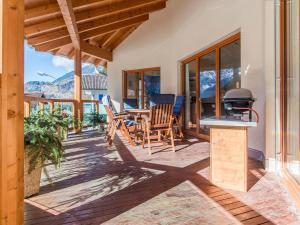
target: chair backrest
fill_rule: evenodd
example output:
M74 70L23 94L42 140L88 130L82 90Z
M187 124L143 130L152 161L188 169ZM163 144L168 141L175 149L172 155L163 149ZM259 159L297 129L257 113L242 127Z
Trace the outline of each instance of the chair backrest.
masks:
M150 105L150 107L154 106L158 104L172 104L173 106L174 102L175 96L174 94L155 94L151 95L149 99Z
M173 110L173 114L177 116L179 116L181 113L182 108L184 104L184 96L176 96L175 104L174 105Z
M110 123L114 118L114 114L110 107L108 105L104 105L105 110L107 114L108 120Z
M130 99L126 98L124 99L123 100L123 106L124 110L131 109L138 109L138 100L136 99Z
M102 102L104 106L108 106L111 110L114 115L116 115L118 113L114 106L110 96L109 95L105 95L104 97L103 95Z
M153 128L165 128L169 127L171 122L173 109L173 104L158 104L156 105L151 107L150 110L150 127Z

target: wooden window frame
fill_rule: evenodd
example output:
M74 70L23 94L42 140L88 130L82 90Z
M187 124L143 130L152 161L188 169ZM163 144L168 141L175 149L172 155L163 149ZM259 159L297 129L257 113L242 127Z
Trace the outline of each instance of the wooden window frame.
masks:
M149 68L136 69L124 70L122 72L122 100L125 98L127 98L127 85L128 73L136 73L140 75L141 77L141 85L142 83L141 92L142 108L144 108L145 102L145 95L144 95L145 90L144 83L144 76L145 72L153 71L157 71L159 72L161 71L160 67L151 67ZM122 106L123 108L123 103Z
M185 96L185 80L186 76L185 71L185 65L197 59L196 80L196 92L198 97L200 92L199 79L200 79L199 75L200 69L200 59L201 57L215 51L216 63L216 98L215 102L216 106L216 117L221 116L221 103L220 92L221 94L220 85L220 49L227 45L233 43L234 41L241 40L241 33L239 32L211 46L206 49L199 52L185 59L180 62L181 70L181 95ZM198 99L196 102L196 118L197 116L196 125L196 132L184 128L185 133L209 141L210 137L207 135L199 133L200 129L200 123L199 125L200 115L200 103Z

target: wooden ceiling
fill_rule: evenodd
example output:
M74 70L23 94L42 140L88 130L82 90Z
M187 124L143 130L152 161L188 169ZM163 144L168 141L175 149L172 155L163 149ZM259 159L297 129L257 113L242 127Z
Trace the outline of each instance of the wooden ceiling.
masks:
M81 49L82 53L82 61L92 63L96 65L105 65L108 61L112 61L112 53L114 49L144 22L148 20L150 13L165 8L167 0L25 0L25 37L29 45L32 45L37 51L46 51L56 55L61 55L69 58L73 58L75 54L75 49Z

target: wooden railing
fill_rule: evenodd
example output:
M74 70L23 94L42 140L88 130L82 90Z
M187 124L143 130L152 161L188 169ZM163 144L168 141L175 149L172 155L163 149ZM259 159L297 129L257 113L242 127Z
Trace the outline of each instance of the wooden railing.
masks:
M84 112L84 104L86 103L90 103L95 104L95 112L99 114L100 104L101 104L99 100L81 100L80 104L77 104L76 100L72 99L50 99L38 97L28 96L24 96L24 117L29 117L32 112L32 105L36 106L38 111L42 113L44 113L46 109L45 108L46 105L49 105L48 112L53 112L57 106L57 104L61 104L67 103L71 104L72 110L70 111L72 116L77 117L79 117L77 119L83 120ZM79 111L82 113L75 113ZM78 110L78 107L80 107L80 110Z

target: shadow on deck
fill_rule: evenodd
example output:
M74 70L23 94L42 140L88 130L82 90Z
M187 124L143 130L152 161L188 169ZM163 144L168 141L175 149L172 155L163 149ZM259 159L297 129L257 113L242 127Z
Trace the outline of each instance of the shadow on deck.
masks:
M178 142L176 147L177 152L173 153L168 146L156 146L157 153L149 157L146 150L139 147L128 147L124 140L117 138L113 147L108 147L101 136L95 132L86 132L80 135L72 135L66 143L66 158L59 171L55 171L50 164L47 169L53 178L53 184L49 185L43 177L40 194L25 201L25 224L56 224L127 224L265 224L299 224L298 215L279 180L275 175L264 171L261 164L253 160L249 160L250 166L249 174L251 186L248 193L236 192L219 188L213 185L208 181L209 159L209 144L190 137L184 142Z

